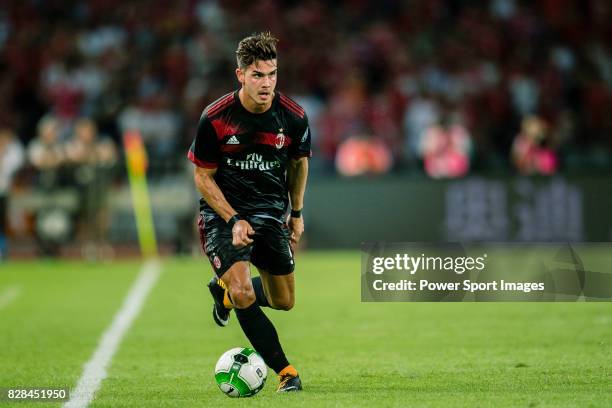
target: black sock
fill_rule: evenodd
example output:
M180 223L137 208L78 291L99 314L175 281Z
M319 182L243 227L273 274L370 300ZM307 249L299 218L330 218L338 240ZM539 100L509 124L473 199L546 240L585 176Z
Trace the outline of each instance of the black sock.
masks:
M265 294L265 293L262 281L260 276L259 276L252 278L252 283L256 297L257 304L261 307L270 307L270 305Z
M281 346L277 333L272 323L263 312L256 302L245 309L235 309L236 315L243 331L256 351L260 354L267 365L277 373L289 365Z

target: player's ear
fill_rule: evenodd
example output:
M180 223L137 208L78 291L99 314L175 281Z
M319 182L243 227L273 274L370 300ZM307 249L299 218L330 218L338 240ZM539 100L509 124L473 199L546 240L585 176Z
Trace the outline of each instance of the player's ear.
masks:
M245 78L245 74L240 68L236 68L235 72L238 80L241 84L244 84Z

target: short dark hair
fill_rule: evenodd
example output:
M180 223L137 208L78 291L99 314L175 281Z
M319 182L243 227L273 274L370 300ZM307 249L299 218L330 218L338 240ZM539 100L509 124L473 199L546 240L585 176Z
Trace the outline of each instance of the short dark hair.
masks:
M243 39L239 43L236 52L237 63L239 68L242 69L246 68L257 60L265 61L277 58L276 43L279 41L269 32L263 32L261 33L257 33Z

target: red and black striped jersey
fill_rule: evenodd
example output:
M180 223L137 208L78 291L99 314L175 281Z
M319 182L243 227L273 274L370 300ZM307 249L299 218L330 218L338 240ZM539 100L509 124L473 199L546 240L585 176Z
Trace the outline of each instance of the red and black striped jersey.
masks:
M288 160L311 156L311 137L307 117L303 108L293 100L277 91L270 108L265 112L258 114L247 111L240 101L237 90L222 97L205 108L200 120L196 136L188 152L188 158L199 167L216 168L215 180L230 205L240 214L272 217L281 221L287 209L288 203L288 189L286 177ZM202 198L199 205L206 221L217 215Z

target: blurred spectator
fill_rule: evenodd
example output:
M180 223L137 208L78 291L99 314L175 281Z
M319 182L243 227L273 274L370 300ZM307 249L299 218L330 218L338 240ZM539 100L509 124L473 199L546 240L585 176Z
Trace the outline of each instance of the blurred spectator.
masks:
M333 163L336 157L338 149L343 140L353 135L364 131L365 126L363 116L363 108L366 103L366 93L364 79L354 73L349 73L342 81L334 86L332 96L331 94L328 107L321 116L320 129L324 134L323 137L318 138L320 145L317 146L322 155L328 162Z
M538 106L539 88L537 83L534 79L524 75L519 74L514 76L509 83L510 91L512 98L514 110L521 116L527 115L535 112Z
M43 72L41 83L45 97L51 108L51 110L56 117L63 122L69 122L75 118L79 113L81 105L84 100L84 90L83 86L78 79L81 61L78 55L74 54L69 56L64 60L55 61L47 66Z
M121 131L138 130L142 136L153 166L166 164L167 161L173 159L177 152L177 144L181 124L179 115L171 110L168 96L161 93L156 89L157 85L153 82L147 85L141 84L143 87L142 92L147 96L143 96L137 104L126 107L119 115L119 124ZM154 92L149 96L148 91Z
M107 194L113 168L117 161L117 153L115 145L109 138L99 137L96 124L90 118L81 118L75 122L73 136L67 143L65 147L67 164L71 170L72 179L79 193L78 232L80 241L84 242L84 255L88 258L96 258L100 256L99 252L105 242L108 228L108 221Z
M558 170L558 158L551 146L551 140L549 130L545 121L539 117L531 115L524 118L522 124L521 132L517 135L512 148L512 160L515 167L521 174L530 175L536 174L543 175L552 175Z
M7 128L0 128L0 261L6 258L8 246L7 243L8 219L8 214L10 190L14 174L22 165L24 161L24 152L20 143L11 129Z
M439 121L440 108L434 99L427 92L422 92L410 102L404 114L404 121L406 140L406 146L405 146L407 158L413 160L418 157L422 158L423 139L428 128Z
M47 256L57 256L63 243L68 239L72 229L72 224L70 220L70 212L65 205L57 205L58 200L62 187L66 185L65 174L66 155L64 147L60 140L60 122L53 116L47 115L38 122L38 136L30 142L27 153L30 162L37 171L36 191L44 198L42 205L37 208L36 216L36 233L41 254Z
M113 166L117 160L117 152L113 141L105 137L99 137L96 124L90 118L81 118L75 122L73 135L69 142L66 143L65 148L68 163L75 168L74 173L74 178L78 184L85 185L91 183L95 178L92 172L80 169L84 168L86 169L100 167L108 168Z
M43 190L52 190L60 186L63 168L66 160L66 156L64 148L60 140L60 123L54 116L45 116L39 121L38 128L38 136L29 143L28 150L28 158L33 167L37 170L37 186Z
M470 155L472 148L472 144L471 137L466 128L450 115L446 114L440 122L429 127L425 132L422 142L422 152L425 171L431 178L456 178L465 176L468 172L470 167Z
M344 141L338 148L336 159L336 166L337 170L342 176L380 175L387 173L390 169L393 162L391 152L381 140L362 136L363 137L351 137Z

